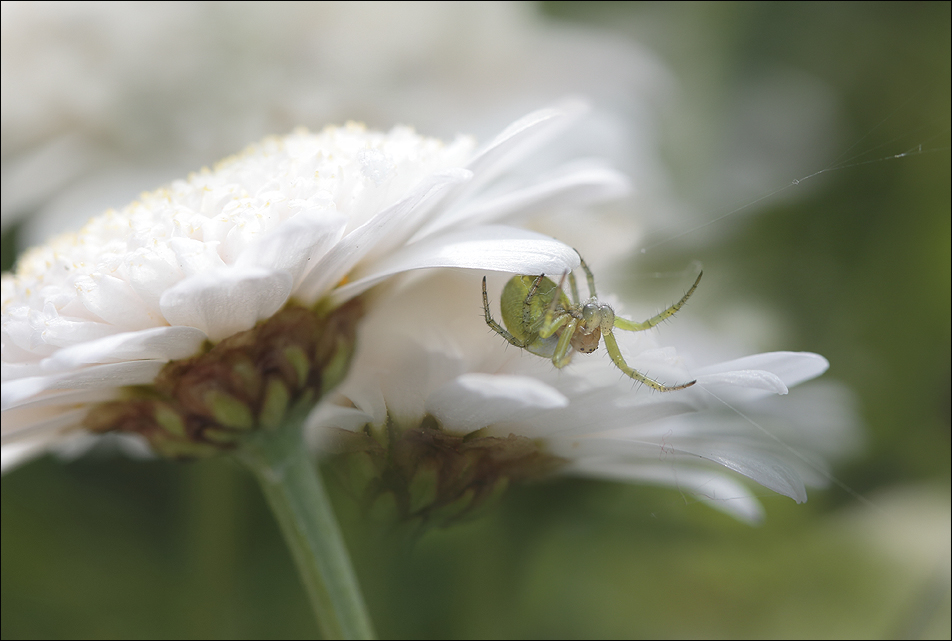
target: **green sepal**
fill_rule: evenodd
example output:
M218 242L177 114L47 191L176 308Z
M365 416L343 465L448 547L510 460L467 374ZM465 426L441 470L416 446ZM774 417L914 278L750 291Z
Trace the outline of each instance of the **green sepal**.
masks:
M155 403L154 416L157 423L167 432L179 437L186 437L186 426L180 414L174 409L166 403Z
M408 483L408 511L411 515L416 513L420 510L431 506L437 498L439 486L439 467L434 463L427 463L418 468Z
M287 410L291 397L287 387L280 379L274 377L269 379L265 388L264 397L259 414L259 425L267 430L275 430L281 423Z
M216 389L206 391L202 399L217 422L224 427L240 430L251 430L255 425L254 417L248 405L231 395Z
M284 357L294 370L296 377L294 384L296 389L300 389L306 384L310 371L310 362L306 353L301 347L295 345L284 348L282 352Z
M322 396L335 387L343 380L348 371L351 357L353 353L353 344L348 342L344 339L338 339L333 355L322 370L322 381L321 394Z

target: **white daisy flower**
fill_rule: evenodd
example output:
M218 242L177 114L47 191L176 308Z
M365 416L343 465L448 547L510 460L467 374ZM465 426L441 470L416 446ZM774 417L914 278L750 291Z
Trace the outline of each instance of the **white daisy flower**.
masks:
M583 107L569 102L525 116L480 150L467 136L446 144L401 127L382 134L354 124L266 140L221 163L142 197L127 207L92 219L79 233L62 236L22 256L15 274L2 275L2 428L5 466L83 424L101 431L121 426L148 436L153 445L175 455L184 441L226 442L253 424L269 424L304 387L320 394L342 370L351 346L292 339L305 330L329 335L332 322L345 343L362 311L358 295L395 274L423 268L450 267L521 273L560 273L579 264L570 247L538 233L495 224L543 202L550 207L615 197L628 188L623 176L593 164L502 193L486 188L528 152L562 129ZM135 393L140 400L159 390L165 401L151 400L135 409L127 402L132 386L151 386ZM197 369L225 367L230 374L208 372L195 379ZM204 386L213 377L234 379L207 390ZM272 336L268 354L252 344ZM189 367L165 368L171 360L190 363ZM196 413L204 417L201 425L192 424Z
M757 522L762 516L762 504L742 476L801 503L807 499L806 487L826 484L825 460L852 447L854 432L840 394L820 388L782 399L788 389L824 373L829 363L818 354L785 352L759 354L721 363L702 364L657 343L657 332L615 332L629 365L667 381L698 381L690 388L663 394L639 384L616 370L602 347L592 355L578 355L563 369L554 368L551 361L512 346L488 328L483 317L479 274L441 272L392 294L388 301L378 303L360 327L355 358L348 377L312 415L309 426L315 447L342 455L334 459L346 485L372 510L439 523L487 501L510 483L556 472L672 486L744 521ZM491 277L489 291L500 293L505 277Z

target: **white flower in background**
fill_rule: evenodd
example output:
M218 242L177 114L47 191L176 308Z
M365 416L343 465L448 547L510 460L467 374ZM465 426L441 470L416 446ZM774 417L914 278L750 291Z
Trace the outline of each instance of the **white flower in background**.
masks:
M273 317L291 300L309 307L320 300L325 308L338 306L393 275L420 268L451 267L522 273L559 273L579 264L573 249L539 233L493 224L534 210L541 202L552 210L618 196L628 188L623 176L590 163L529 184L493 186L516 161L560 130L583 109L574 102L526 115L481 149L465 136L446 144L401 127L384 134L355 125L269 139L219 164L143 197L120 211L111 211L90 221L79 233L62 236L22 256L16 273L2 275L2 426L5 466L39 449L85 421L91 405L121 398L123 387L152 384L166 363L199 354L206 342L219 343ZM218 397L223 418L242 428L247 421L243 410ZM172 429L184 429L173 416ZM301 364L288 356L291 369Z
M668 184L657 155L655 114L670 93L671 79L661 62L649 52L621 38L547 18L539 6L527 3L171 3L167 4L79 3L68 5L4 2L2 28L2 226L23 219L18 238L29 247L65 230L78 229L88 218L272 133L303 125L315 129L352 119L380 129L403 123L447 140L464 131L487 140L517 116L567 95L587 95L600 109L572 132L571 141L549 156L554 167L567 158L590 154L606 158L641 185L642 194Z
M698 380L692 388L661 394L635 383L613 367L603 346L589 356L577 354L570 365L559 371L548 360L516 348L487 328L482 315L480 274L440 272L389 294L361 324L355 359L348 376L309 419L314 446L347 456L337 459L347 483L371 509L440 522L490 498L510 482L559 471L564 473L672 486L740 519L755 522L763 515L757 496L734 472L801 503L806 500L806 485L823 486L827 480L825 460L849 451L855 443L852 420L840 394L824 388L798 390L791 398L776 398L790 388L824 373L829 363L817 354L785 352L759 354L721 363L700 363L656 342L657 332L615 332L629 364L664 381ZM489 291L499 293L506 277L491 277Z

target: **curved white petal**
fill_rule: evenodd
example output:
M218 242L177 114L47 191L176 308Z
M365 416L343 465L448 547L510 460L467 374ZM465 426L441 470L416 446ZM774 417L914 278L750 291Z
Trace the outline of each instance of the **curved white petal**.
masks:
M581 475L669 486L694 495L698 500L735 518L753 524L761 523L765 515L762 505L745 485L715 470L697 469L676 464L669 465L643 462L632 463L582 459L571 464L566 472Z
M131 287L149 308L161 314L159 301L162 293L183 279L186 275L180 266L181 262L175 252L168 246L161 244L155 244L137 249L126 261L126 267ZM169 239L171 243L177 239Z
M154 459L156 455L145 439L136 434L116 432L111 432L104 434L93 434L80 430L63 430L56 436L56 440L51 449L53 454L58 458L64 461L74 460L93 450L120 452L130 458L143 460Z
M48 439L36 439L34 440L5 444L0 447L0 474L5 474L7 471L41 455L46 451L48 444Z
M105 387L94 389L74 389L47 391L26 402L18 404L15 408L3 410L3 430L5 431L15 425L23 423L19 418L39 408L57 408L57 412L64 407L98 403L114 399L121 395L121 389L116 387Z
M28 362L7 362L0 363L0 381L6 382L8 380L43 375L44 373L40 363L36 361Z
M577 440L573 445L575 454L602 456L610 454L635 458L650 459L662 455L669 456L686 455L703 458L733 470L779 493L790 497L800 503L806 500L805 484L817 486L826 485L826 471L822 460L812 455L812 448L805 455L770 437L773 432L758 424L738 423L738 417L723 413L689 413L666 420L650 427L632 427Z
M219 253L220 240L199 241L193 238L179 237L174 237L169 240L169 247L175 255L176 263L186 277L192 276L227 267L227 263L223 261Z
M153 360L157 359L170 360L186 358L195 354L207 338L204 332L193 327L179 326L170 326L112 335L96 340L64 348L42 362L42 369L51 372L64 371L91 364L110 363L137 360Z
M535 378L520 376L473 373L462 375L433 392L426 401L426 411L439 419L445 428L454 432L467 433L499 422L523 420L543 410L565 407L570 402L563 394Z
M716 374L728 372L735 370L762 370L770 372L777 376L786 387L792 387L798 384L816 377L825 372L829 366L827 359L815 353L781 351L757 354L697 369L695 373L699 379L709 374Z
M160 302L163 314L170 324L194 327L204 332L210 340L217 341L254 326L257 321L271 316L283 306L292 291L293 277L286 271L271 271L255 267L235 267L195 275L184 280L163 294Z
M245 249L236 260L235 265L239 267L257 267L274 270L284 270L291 274L296 285L310 269L342 236L347 223L347 217L339 213L321 210L301 212L283 223L274 230Z
M23 404L29 399L48 390L79 389L89 389L148 384L152 382L162 367L166 364L166 360L142 360L91 366L80 370L59 374L33 377L5 382L2 387L0 407L4 411Z
M704 443L697 442L687 445L679 443L671 448L699 456L733 470L768 488L793 499L798 503L803 503L808 499L803 479L790 463L760 448L728 443Z
M595 434L578 437L571 435L557 435L549 439L549 449L556 455L583 460L599 460L654 461L677 454L668 445L664 439L650 438L640 439L636 436L617 438Z
M539 210L556 211L622 197L630 191L630 181L622 174L601 164L587 163L583 166L573 166L538 183L488 199L478 201L450 211L437 219L418 234L416 238L421 238L458 224L483 224L490 223L519 214L525 215Z
M640 434L654 424L664 425L665 421L683 414L697 411L697 407L686 394L627 394L618 399L618 390L614 388L604 388L579 394L570 394L572 404L560 411L557 421L541 417L537 420L527 421L520 432L529 437L548 437L553 436L566 437L593 434L601 435L622 434L626 435ZM652 401L645 403L638 400L638 396L650 396Z
M567 98L552 106L530 113L511 124L493 140L482 148L477 153L467 165L473 176L472 180L453 189L447 195L444 201L445 209L450 210L453 204L458 203L514 165L534 150L559 133L587 111L589 107L585 101L577 98Z
M53 310L49 310L53 313L48 314L36 324L31 338L33 349L41 348L41 343L52 346L61 347L70 346L86 340L93 340L119 332L122 329L112 325L64 315L60 315Z
M25 438L36 439L70 428L79 427L89 410L88 406L70 409L60 408L43 408L48 411L34 412L35 415L28 418L24 416L24 422L12 429L5 429L2 434L2 442L5 446L11 441ZM7 420L6 414L3 420Z
M760 370L735 370L731 371L697 376L697 383L702 386L708 386L718 384L725 384L739 387L765 391L776 394L783 395L788 394L788 389L780 378L771 372Z
M536 148L562 131L590 109L585 101L577 98L568 98L552 106L530 113L511 124L492 141L478 152L476 156L467 166L477 175L469 189L482 185L519 161Z
M92 274L78 279L75 285L79 299L88 310L108 323L122 330L136 330L163 324L162 318L155 312L150 310L128 281L108 274Z
M332 287L342 280L353 267L372 250L381 251L380 241L394 242L396 235L404 235L407 239L414 232L406 229L407 221L421 215L420 209L429 206L444 193L449 186L470 180L472 173L462 169L452 169L437 173L422 181L403 199L380 212L361 226L347 234L325 255L316 264L298 287L297 295L305 300L316 300Z
M499 226L486 226L430 237L407 246L371 266L366 274L360 274L354 281L335 290L331 299L337 304L359 294L387 278L405 271L430 268L460 268L523 274L561 274L580 266L578 255L571 247L541 234L522 229Z

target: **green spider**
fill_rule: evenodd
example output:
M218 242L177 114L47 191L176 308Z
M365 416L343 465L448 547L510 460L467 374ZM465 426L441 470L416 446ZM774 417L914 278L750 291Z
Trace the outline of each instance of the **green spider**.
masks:
M699 273L697 279L680 301L649 319L640 323L616 316L610 305L598 303L593 274L580 256L582 267L586 274L591 299L584 303L580 302L576 281L573 273L564 274L558 285L544 276L518 275L509 280L503 290L500 305L505 328L495 321L490 313L485 276L481 285L486 324L513 345L545 358L550 358L557 369L570 363L574 351L587 354L595 351L603 337L612 362L628 376L662 392L680 390L694 385L696 381L674 386L667 386L631 368L624 359L613 333L614 328L631 331L641 331L650 329L679 311L696 289L704 272ZM571 302L562 288L567 274L572 296Z

